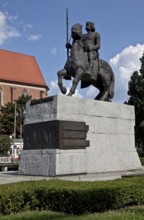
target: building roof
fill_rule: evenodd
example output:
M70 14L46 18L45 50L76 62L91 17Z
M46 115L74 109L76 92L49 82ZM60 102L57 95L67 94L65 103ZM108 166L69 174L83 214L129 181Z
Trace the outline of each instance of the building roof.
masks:
M8 51L0 49L0 81L7 82L11 82L20 84L24 84L29 85L46 87L48 90L48 87L45 81L38 65L34 56L31 56L19 53Z

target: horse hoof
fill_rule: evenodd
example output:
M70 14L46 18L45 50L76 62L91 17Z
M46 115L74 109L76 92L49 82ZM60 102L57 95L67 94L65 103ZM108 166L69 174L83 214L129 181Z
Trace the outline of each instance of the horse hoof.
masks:
M64 86L61 91L63 94L66 94L67 90Z
M72 93L70 91L67 96L72 96Z

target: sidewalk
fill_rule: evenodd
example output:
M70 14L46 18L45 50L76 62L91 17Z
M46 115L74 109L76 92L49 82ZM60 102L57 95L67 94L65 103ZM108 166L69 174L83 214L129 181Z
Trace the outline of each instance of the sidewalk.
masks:
M142 170L133 171L129 171L121 173L117 172L106 173L92 174L79 175L61 176L54 177L40 176L33 176L19 175L18 171L12 171L0 172L0 184L14 183L17 182L27 181L42 180L59 179L64 180L81 181L101 181L108 180L119 179L122 177L131 177L140 176L144 176L144 167L142 167Z

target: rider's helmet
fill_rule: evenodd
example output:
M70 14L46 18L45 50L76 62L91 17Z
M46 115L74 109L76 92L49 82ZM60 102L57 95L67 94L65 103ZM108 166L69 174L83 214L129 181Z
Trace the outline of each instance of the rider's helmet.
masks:
M87 20L86 25L85 27L86 31L91 30L93 33L95 31L95 27L93 22L89 21L88 22Z

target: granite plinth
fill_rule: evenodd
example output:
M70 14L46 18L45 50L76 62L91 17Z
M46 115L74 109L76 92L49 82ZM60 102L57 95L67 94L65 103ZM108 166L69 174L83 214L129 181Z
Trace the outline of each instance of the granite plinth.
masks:
M34 175L44 175L48 176L69 175L83 173L88 173L117 172L142 169L141 164L135 147L134 134L135 119L134 108L135 107L122 104L111 103L99 101L63 96L54 96L49 98L44 102L28 104L27 103L25 125L33 124L56 120L65 121L71 121L84 122L89 126L89 130L87 134L87 138L90 142L90 146L83 149L51 149L51 145L48 150L38 149L40 150L34 151L24 150L22 154L19 169L20 173ZM39 156L35 155L39 154Z

